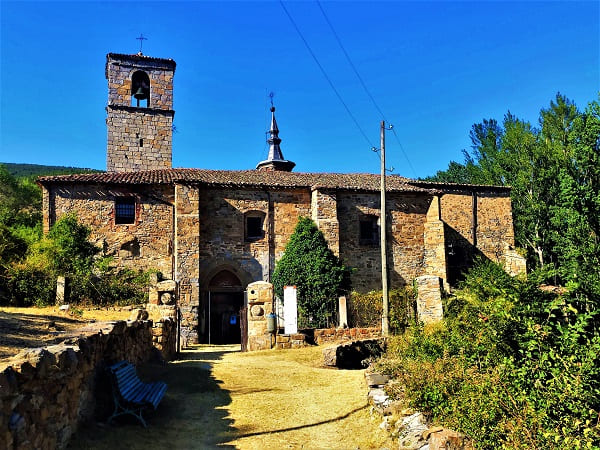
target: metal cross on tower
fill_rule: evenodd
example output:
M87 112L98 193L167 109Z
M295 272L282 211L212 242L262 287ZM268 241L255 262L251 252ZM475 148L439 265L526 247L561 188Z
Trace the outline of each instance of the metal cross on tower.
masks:
M149 40L145 37L144 37L142 33L141 33L139 37L138 37L135 39L140 41L140 47L139 54L143 54L142 53L143 40Z

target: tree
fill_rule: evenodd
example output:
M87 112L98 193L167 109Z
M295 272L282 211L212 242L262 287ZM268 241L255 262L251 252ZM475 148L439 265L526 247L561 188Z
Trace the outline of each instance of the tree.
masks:
M284 254L277 263L273 276L273 282L276 295L283 299L283 288L287 285L295 285L297 289L299 315L305 318L321 319L330 311L339 295L349 292L351 288L350 275L350 269L344 266L339 259L329 248L323 235L312 220L301 217L291 237L286 246Z
M561 168L559 190L556 203L551 207L554 230L555 252L557 256L559 273L562 279L570 284L581 296L582 307L586 309L597 309L600 305L600 274L597 269L600 265L600 102L590 102L585 112L573 119L565 143L561 136L560 149L568 149L568 157Z

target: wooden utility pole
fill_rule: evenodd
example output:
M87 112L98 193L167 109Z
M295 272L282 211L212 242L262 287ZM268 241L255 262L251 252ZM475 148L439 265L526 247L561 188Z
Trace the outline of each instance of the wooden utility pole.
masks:
M382 335L386 337L389 333L389 305L388 290L387 267L386 220L386 178L385 155L385 121L381 121L381 125L380 138L381 139L380 148L381 153L380 157L381 161L381 187L380 222L380 235L381 257L382 283L383 304L382 321Z

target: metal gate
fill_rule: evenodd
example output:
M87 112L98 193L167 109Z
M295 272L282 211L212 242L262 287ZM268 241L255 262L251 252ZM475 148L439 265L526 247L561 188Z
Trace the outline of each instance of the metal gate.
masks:
M241 352L247 352L248 334L248 328L247 311L247 307L243 307L240 311L240 316L239 314L240 320L241 342Z

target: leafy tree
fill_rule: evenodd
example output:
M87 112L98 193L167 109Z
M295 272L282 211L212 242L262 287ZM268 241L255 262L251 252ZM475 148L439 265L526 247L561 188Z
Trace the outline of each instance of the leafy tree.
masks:
M600 274L597 269L600 265L600 103L596 101L590 103L584 113L577 116L572 122L565 145L563 134L559 134L561 150L567 149L569 156L560 170L560 181L557 201L551 208L554 231L555 252L558 260L558 270L562 279L571 284L571 287L583 295L585 303L592 301L596 310L600 305Z
M323 235L312 220L301 217L286 246L284 254L281 259L277 262L273 277L274 288L277 295L283 299L283 288L287 285L295 285L297 289L299 315L305 318L313 317L317 321L321 320L334 307L337 296L349 292L351 287L350 278L350 269L344 266L329 248Z

